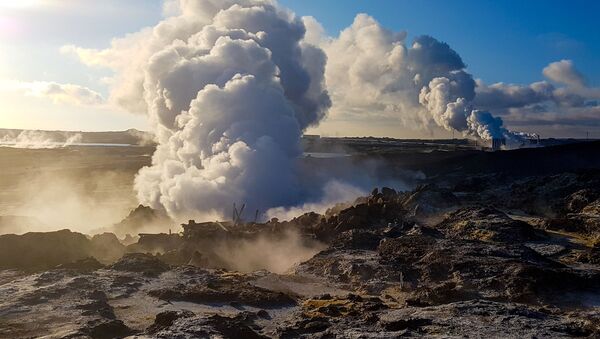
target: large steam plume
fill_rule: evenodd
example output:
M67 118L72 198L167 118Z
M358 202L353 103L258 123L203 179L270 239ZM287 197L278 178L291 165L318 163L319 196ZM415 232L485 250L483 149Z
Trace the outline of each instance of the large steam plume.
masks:
M320 49L302 42L306 29L302 21L269 0L182 0L175 4L177 16L166 19L155 27L114 42L112 52L120 51L118 58L100 53L90 53L90 58L109 58L121 72L122 82L117 88L116 99L127 107L147 111L156 133L159 144L151 166L140 170L135 184L140 202L155 208L163 208L173 217L221 218L229 213L232 202L247 203L250 210L292 205L300 202L303 193L296 174L296 162L302 152L299 143L303 130L321 121L331 102L323 86L325 55Z

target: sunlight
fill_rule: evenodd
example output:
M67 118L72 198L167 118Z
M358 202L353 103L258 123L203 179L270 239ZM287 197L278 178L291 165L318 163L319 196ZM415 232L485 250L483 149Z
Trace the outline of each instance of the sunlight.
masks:
M0 0L0 9L2 8L13 9L23 9L28 8L37 7L43 4L45 0Z

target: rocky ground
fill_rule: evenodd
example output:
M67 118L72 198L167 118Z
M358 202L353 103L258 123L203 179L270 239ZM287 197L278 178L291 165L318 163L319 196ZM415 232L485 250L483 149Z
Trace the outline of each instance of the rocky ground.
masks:
M485 173L462 176L451 173L424 181L410 193L381 188L352 203L333 207L323 215L310 213L293 220L244 225L229 231L228 238L254 238L266 235L272 240L292 229L308 242L323 244L311 259L294 264L284 275L263 270L241 273L214 258L208 241L199 245L176 235L164 235L156 239L165 246L157 256L155 246L141 241L124 243L111 234L89 237L67 231L0 237L0 337L7 338L358 338L432 337L515 338L600 337L600 170L588 169L532 176L508 176L503 173Z

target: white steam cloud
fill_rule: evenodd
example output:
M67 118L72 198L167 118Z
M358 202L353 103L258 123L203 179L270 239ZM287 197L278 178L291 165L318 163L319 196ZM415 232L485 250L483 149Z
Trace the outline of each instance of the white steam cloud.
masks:
M65 133L61 138L57 137L56 133L49 133L44 131L30 130L24 130L15 135L9 133L0 137L0 147L22 148L33 149L41 149L62 148L74 145L82 142L82 135L79 133Z
M359 118L366 115L377 115L381 118L399 120L409 127L427 129L433 124L449 131L456 130L467 136L488 140L494 138L521 138L520 134L508 131L503 125L502 119L493 116L488 112L474 109L473 101L475 97L476 83L470 74L465 71L466 66L459 55L446 44L428 36L418 36L409 47L406 43L406 33L386 30L373 18L365 14L359 14L351 26L343 31L338 38L329 38L322 35L323 30L313 18L304 18L305 23L310 30L308 36L313 42L321 45L328 55L326 81L333 100L332 117Z
M302 21L270 1L254 0L207 0L187 1L183 0L176 4L169 2L167 12L180 14L166 19L155 27L113 42L113 47L105 51L84 50L73 47L65 48L77 53L88 64L101 64L115 68L121 81L113 93L117 101L129 109L147 111L154 127L159 145L151 166L140 170L135 184L140 202L155 208L162 208L175 218L195 217L201 219L220 218L228 214L233 202L246 203L249 210L264 210L277 206L287 206L301 202L304 194L297 175L296 162L302 153L299 142L304 129L322 120L330 104L323 82L325 55L320 49L302 42L306 29Z
M406 33L386 30L373 18L365 14L359 14L351 26L344 30L335 38L325 36L323 28L314 18L306 17L304 21L308 30L307 39L325 49L328 59L326 74L327 88L332 98L333 105L330 111L330 119L337 121L369 122L374 119L378 121L400 121L405 126L415 129L428 130L435 126L449 131L454 130L462 133L468 137L484 139L503 138L517 146L526 139L535 135L511 131L506 127L505 121L527 128L536 128L542 125L567 126L578 126L585 129L600 125L600 88L588 87L584 77L571 60L563 60L549 64L541 73L555 85L544 80L527 85L516 85L500 83L487 86L480 80L475 80L465 69L466 65L458 54L446 44L428 36L418 36L410 45L406 41Z
M330 188L336 185L331 179L312 182L302 175L298 165L301 154L300 137L307 128L318 125L328 111L331 118L398 120L407 126L426 130L435 127L458 131L469 137L486 140L504 138L518 142L528 135L509 131L494 109L501 107L508 109L551 100L562 105L581 105L581 96L596 93L596 89L589 89L571 63L564 61L551 65L543 72L548 78L568 87L559 89L545 82L524 86L498 84L487 86L472 78L459 54L446 44L428 36L419 36L409 45L406 41L407 33L388 31L369 15L361 14L336 38L327 37L319 23L311 17L300 19L271 0L166 0L164 7L165 19L157 25L112 41L110 48L101 51L65 45L62 52L75 54L87 65L108 67L116 71L110 99L133 112L147 113L152 124L158 146L151 166L140 170L135 183L139 201L154 208L166 210L173 218L217 219L228 215L234 202L247 204L247 211L259 210L271 215L285 215L331 200ZM350 186L343 192L362 192L360 188Z
M464 97L453 93L452 88L457 85L447 78L443 77L439 77L432 80L429 85L423 88L419 96L420 103L428 109L436 123L447 130L455 130L460 132L467 136L472 136L484 140L488 140L504 138L519 141L523 136L523 134L510 131L503 126L503 120L499 117L494 117L490 112L477 110L473 109L471 103Z

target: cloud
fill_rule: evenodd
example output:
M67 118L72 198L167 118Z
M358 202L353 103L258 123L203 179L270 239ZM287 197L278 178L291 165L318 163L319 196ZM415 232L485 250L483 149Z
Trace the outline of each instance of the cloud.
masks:
M587 128L596 128L600 127L600 106L588 106L584 107L573 108L566 113L563 111L541 109L534 107L513 110L507 118L511 123L515 125L532 127L545 126L576 126L583 127L583 131Z
M177 124L174 114L186 109L199 88L206 85L194 72L211 73L190 68L198 52L189 46L211 54L218 38L226 36L234 40L254 40L271 52L273 61L281 71L281 81L286 97L293 102L301 131L322 121L329 106L328 121L361 124L376 122L395 122L416 130L427 131L437 128L459 131L470 137L489 138L492 132L517 137L523 134L510 132L509 127L517 111L529 114L551 111L571 114L597 100L600 89L587 87L584 77L569 59L549 64L543 71L546 80L523 85L500 83L488 85L469 74L460 55L447 44L429 36L419 36L409 42L406 32L394 32L383 27L373 18L365 14L358 14L353 23L336 37L327 37L322 26L312 17L297 18L290 12L267 0L222 1L210 0L167 0L163 6L165 18L156 25L113 40L108 49L91 49L65 45L62 52L75 55L86 65L106 67L115 71L110 99L130 111L150 114L152 120L171 129ZM279 39L284 29L251 21L268 19L257 14L256 8L271 8L291 23L288 31L290 43ZM160 59L165 70L174 62L184 62L188 74L168 75L168 84L160 67L148 68ZM287 49L291 43L302 50L301 54L284 61L277 52L279 48L260 41L276 41ZM321 81L305 81L318 78L324 73L326 92ZM227 83L220 79L211 81L221 88ZM289 74L298 75L298 81L290 81ZM186 84L175 91L169 86L180 86L179 81ZM162 87L154 88L158 81Z
M598 104L600 97L600 88L588 87L584 81L584 77L577 71L573 62L569 60L564 60L552 63L543 69L542 74L550 80L556 82L556 86L546 81L537 82L527 85L519 85L499 83L488 85L479 80L477 81L475 105L499 115L503 116L505 121L510 125L532 129L542 130L544 126L564 127L572 131L575 127L581 130L596 129L600 124L600 112Z
M554 99L554 95L555 87L551 84L545 81L532 83L524 86L511 84L497 83L488 86L480 80L478 80L476 90L475 105L483 109L490 110L499 110L518 107L522 107Z
M562 60L560 61L551 63L547 67L543 69L543 74L549 79L558 83L572 86L581 87L585 86L585 80L582 74L575 68L574 63L570 60Z
M530 127L535 125L522 123L528 118L537 122L544 115L543 123L546 124L554 117L557 124L564 123L574 126L579 120L579 128L586 128L594 119L590 107L600 99L600 89L588 87L583 76L571 60L562 60L548 65L541 73L548 79L524 85L501 83L487 85L481 80L476 80L465 70L466 66L459 54L446 44L428 36L418 36L410 45L406 40L406 32L393 32L382 27L375 19L361 13L355 19L352 25L341 32L338 37L327 37L319 23L312 17L303 18L307 28L307 40L322 47L327 54L326 81L333 103L330 113L330 120L351 121L358 124L374 121L399 121L405 126L426 131L434 126L461 132L465 135L486 140L498 137L519 140L528 134L509 130L509 125Z
M103 105L105 101L101 94L95 91L83 86L72 84L63 84L54 82L36 81L32 82L10 81L0 81L0 91L17 92L30 96L49 99L56 104L62 104L80 106L92 106Z

